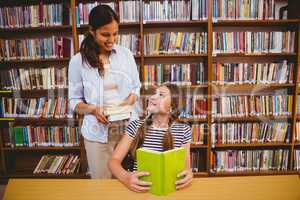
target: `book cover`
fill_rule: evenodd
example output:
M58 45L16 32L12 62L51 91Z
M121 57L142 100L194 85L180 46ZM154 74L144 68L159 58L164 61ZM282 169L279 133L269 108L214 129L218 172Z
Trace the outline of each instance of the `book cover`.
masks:
M178 148L163 152L154 151L143 148L139 148L137 151L137 167L138 171L143 171L151 173L149 176L145 176L141 178L141 180L151 182L152 184L150 188L150 193L157 195L166 195L176 190L175 186L175 182L178 180L177 175L185 169L186 154L186 150L183 148Z

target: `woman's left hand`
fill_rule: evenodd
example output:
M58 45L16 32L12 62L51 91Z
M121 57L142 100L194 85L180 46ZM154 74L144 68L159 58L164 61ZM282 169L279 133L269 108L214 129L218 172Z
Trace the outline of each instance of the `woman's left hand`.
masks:
M178 177L183 177L183 178L177 181L176 182L176 189L178 190L183 188L189 185L190 184L191 184L193 178L193 174L191 169L187 170L185 170L178 174Z

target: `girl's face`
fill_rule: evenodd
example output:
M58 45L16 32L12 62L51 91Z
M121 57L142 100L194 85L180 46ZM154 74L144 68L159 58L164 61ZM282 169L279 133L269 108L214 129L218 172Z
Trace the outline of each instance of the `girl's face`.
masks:
M117 21L113 20L112 22L99 28L95 31L95 38L96 42L100 45L101 50L103 50L107 52L109 52L113 49L113 45L116 43L118 34L118 25Z
M155 114L169 114L171 110L171 93L167 86L161 86L156 89L156 93L154 95L150 96L147 109L150 113Z

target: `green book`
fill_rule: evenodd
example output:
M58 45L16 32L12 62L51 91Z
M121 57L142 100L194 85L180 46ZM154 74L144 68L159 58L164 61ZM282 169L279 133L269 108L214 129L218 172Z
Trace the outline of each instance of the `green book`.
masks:
M178 148L163 152L154 151L143 148L139 148L137 151L137 170L140 171L148 172L151 174L148 176L141 177L141 180L151 182L152 184L150 188L150 193L157 195L166 195L176 190L175 182L181 178L177 178L177 175L185 169L186 154L186 150L183 148Z

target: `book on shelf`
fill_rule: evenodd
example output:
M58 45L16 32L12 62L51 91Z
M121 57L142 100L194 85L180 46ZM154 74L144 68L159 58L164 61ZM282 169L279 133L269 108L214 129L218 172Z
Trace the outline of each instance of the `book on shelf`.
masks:
M300 122L296 122L296 131L294 135L295 139L294 137L295 141L296 142L300 143ZM298 97L298 101L299 103L299 99Z
M157 1L143 1L144 17L144 21L145 23L153 21L179 21L202 20L206 20L207 18L208 8L208 4L207 0L189 0L185 1L185 0L170 1L166 0L160 1L155 0Z
M33 172L33 174L49 174L62 175L66 175L75 174L79 172L80 166L80 160L78 155L74 155L70 154L71 155L46 155L42 156L42 157L35 168Z
M179 116L179 118L192 118L203 119L207 118L208 110L208 101L207 96L198 94L196 95L187 95L185 101L185 106Z
M261 95L255 94L257 95L240 95L222 96L214 97L212 101L212 117L248 117L252 116L254 117L275 116L273 117L280 116L290 116L292 113L292 107L293 95Z
M204 123L202 124L198 124L194 123L194 125L193 123L191 127L192 133L192 144L197 144L197 145L199 144L204 145L202 144L207 144L207 138L208 124Z
M80 137L79 136L79 128L77 127L66 126L62 127L54 126L49 127L35 126L31 126L29 125L24 127L20 126L16 126L7 128L3 128L3 136L2 136L4 143L4 147L9 147L13 148L18 147L30 147L28 148L37 147L70 147L79 146Z
M21 6L16 6L12 7L10 6L5 6L0 8L0 28L6 28L4 29L15 28L19 28L40 27L46 27L66 25L70 25L71 19L71 14L70 6L66 3L59 3L45 4L42 2L38 3L40 4ZM10 17L14 15L16 17Z
M185 169L186 155L186 150L183 148L178 148L170 150L163 152L159 152L143 148L139 148L137 151L137 170L140 171L148 172L151 174L148 176L141 177L142 181L147 181L152 183L150 187L150 193L157 195L166 195L176 190L175 186L175 182L178 180L177 175Z
M256 55L254 54L281 53L295 53L295 32L291 31L287 31L283 32L279 31L263 32L252 32L246 31L244 32L213 32L213 55L221 53L238 53L251 54Z
M248 171L257 172L261 172L270 170L277 171L283 171L288 170L289 156L289 150L283 149L276 150L228 150L222 151L218 150L212 152L212 162L211 171L215 173L222 172L250 172Z
M194 150L190 152L190 165L193 173L204 172L205 172L207 167L206 166L206 159L207 155L206 154L206 150L204 151L200 151L198 150L194 151Z
M295 149L294 152L294 170L299 171L300 171L300 149Z
M217 20L276 20L280 19L280 8L287 6L287 1L267 0L213 0L212 5L213 3L213 19L216 23ZM286 19L286 14L284 18Z
M51 98L41 97L43 98L18 98L2 97L0 100L1 113L0 114L1 117L20 117L43 118L52 118L56 119L67 118L74 118L76 114L72 114L69 108L68 98L63 97Z
M291 124L286 122L280 122L264 123L266 122L253 123L247 122L249 123L212 123L211 128L211 143L213 147L217 144L245 144L258 143L262 144L269 143L286 143L288 144L291 140Z
M115 121L126 120L130 118L133 110L132 106L119 106L115 105L117 106L113 106L105 107L104 110L104 115L107 116L108 121L112 122Z
M24 90L30 90L53 89L57 89L68 88L67 75L67 68L65 67L60 68L56 67L50 67L46 68L14 68L7 70L3 70L0 75L0 81L1 81L0 85L1 89L6 90L17 90L15 91Z
M291 63L285 60L277 63L222 63L216 62L218 63L213 63L213 78L212 83L219 85L234 84L282 84L293 83L294 71L295 66L294 63Z
M145 81L142 83L146 86L156 85L160 85L164 83L171 84L175 84L179 86L185 86L198 85L207 83L207 78L203 63L192 63L188 64L158 64L150 65L152 64L144 65L142 72L143 70L143 76L142 80Z
M38 38L22 39L0 39L0 60L6 61L15 60L27 60L48 59L53 59L68 58L74 54L73 49L73 45L72 38L67 37L55 36Z
M170 54L202 54L207 53L207 32L160 32L156 33L144 33L144 51L145 55L149 55Z

